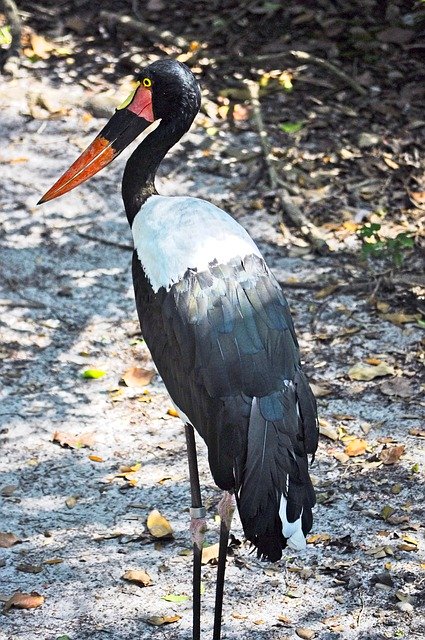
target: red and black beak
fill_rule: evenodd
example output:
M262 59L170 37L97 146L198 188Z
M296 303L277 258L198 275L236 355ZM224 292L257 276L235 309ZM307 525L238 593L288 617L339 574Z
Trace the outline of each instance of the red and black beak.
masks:
M116 112L98 135L89 146L59 179L44 195L37 204L44 203L64 194L90 178L110 163L138 136L155 121L152 105L152 91L140 85Z

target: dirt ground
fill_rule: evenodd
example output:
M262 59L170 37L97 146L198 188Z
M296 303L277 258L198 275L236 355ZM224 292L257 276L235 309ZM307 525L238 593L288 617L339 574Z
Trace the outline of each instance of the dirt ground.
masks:
M94 33L69 26L70 11L63 8L62 31L42 18L54 10L46 1L37 17L22 3L25 23L57 48L32 62L28 54L15 74L3 76L0 98L0 176L1 272L0 315L0 603L0 640L130 640L191 638L191 563L188 523L189 492L184 435L181 421L168 412L172 404L158 375L144 386L124 386L122 376L133 367L154 368L137 325L130 272L131 240L119 190L125 155L87 184L49 204L36 208L37 200L98 131L128 88L129 69L122 73L127 52L147 60L161 51L123 45L118 36L97 30L87 64L81 53ZM252 234L284 288L292 309L306 370L318 397L322 435L312 474L318 497L314 527L305 553L287 552L279 564L260 563L245 543L239 520L235 518L227 569L223 639L278 640L305 638L352 640L415 639L424 638L425 559L423 546L424 408L421 383L423 283L419 238L422 222L419 148L424 125L416 74L420 66L412 36L408 42L374 50L375 60L356 70L368 92L366 98L319 67L303 69L292 93L270 92L261 102L276 164L294 200L326 236L330 251L319 255L281 213L276 195L270 188L249 100L238 101L231 120L226 100L213 94L221 63L208 74L198 60L206 107L192 128L161 166L157 189L163 194L189 194L205 198L230 211ZM380 220L387 239L405 231L415 240L397 264L392 255L362 261L358 231L365 222ZM204 446L199 442L201 482L208 514L208 544L218 541L217 504L220 496L210 477ZM207 563L203 570L203 637L211 637L216 566ZM287 20L295 20L289 46L306 50L310 13L288 11ZM146 519L155 508L167 518L175 533L163 541L149 534ZM327 41L341 52L338 22L332 21L323 40L316 36L309 50L324 57ZM122 579L127 570L144 570L152 579L146 587ZM9 599L17 592L33 595L34 608L17 609ZM189 39L194 24L177 12L175 30ZM228 28L227 46L237 48L237 29ZM298 131L284 132L280 122L304 123ZM391 72L405 73L403 85L391 86ZM106 372L102 378L83 378L88 368ZM209 44L211 52L224 51L219 36ZM167 9L151 2L150 13L163 16ZM401 17L409 15L403 3L394 3ZM395 28L387 16L379 32ZM352 64L336 52L333 63ZM116 5L129 14L129 2Z

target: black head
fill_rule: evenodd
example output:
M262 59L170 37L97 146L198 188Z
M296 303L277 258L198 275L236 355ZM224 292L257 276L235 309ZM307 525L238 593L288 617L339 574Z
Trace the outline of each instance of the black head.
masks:
M142 86L146 86L150 80L151 86L153 112L156 120L161 118L164 123L177 120L185 124L185 130L189 127L200 108L201 94L199 86L194 75L186 65L173 59L157 60L145 68L139 75L138 79Z

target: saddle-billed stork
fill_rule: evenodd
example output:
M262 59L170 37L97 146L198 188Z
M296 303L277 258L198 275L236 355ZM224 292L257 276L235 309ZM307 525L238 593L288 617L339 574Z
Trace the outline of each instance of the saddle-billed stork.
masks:
M192 197L163 197L156 192L154 180L158 166L170 148L188 131L200 107L201 92L193 74L184 64L168 59L156 61L143 69L135 89L85 151L41 199L40 204L64 194L104 168L145 129L150 131L128 160L122 182L122 195L134 242L132 266L136 304L142 333L158 370L185 425L191 490L191 530L194 547L193 572L193 639L200 639L200 597L201 555L206 513L201 500L193 426L207 444L210 469L217 485L225 492L219 506L221 521L213 639L220 639L226 552L235 498L246 538L257 548L258 557L277 562L286 545L299 550L306 544L304 536L311 528L315 495L308 472L308 454L314 455L318 440L316 402L301 368L298 346L288 305L279 285L250 236L232 217L211 203Z

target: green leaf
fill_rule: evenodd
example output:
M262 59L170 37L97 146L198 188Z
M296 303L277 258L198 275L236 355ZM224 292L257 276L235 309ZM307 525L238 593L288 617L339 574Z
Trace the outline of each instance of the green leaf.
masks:
M5 25L7 26L0 27L0 46L6 45L10 45L12 43L11 28L9 25Z
M177 603L181 603L186 601L189 600L189 596L185 595L169 594L161 597L163 598L162 599L169 602Z
M292 122L289 121L282 123L279 125L280 129L286 133L290 134L292 133L296 133L302 129L305 123L305 121L300 121Z
M105 371L98 369L87 369L82 373L82 377L86 379L97 379L102 377L106 375L106 371Z
M71 640L69 636L67 635L63 635L59 636L56 640Z

